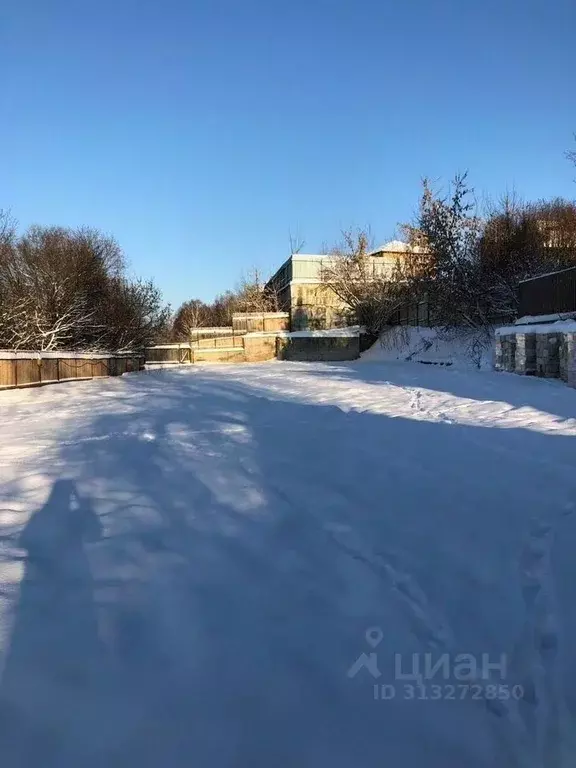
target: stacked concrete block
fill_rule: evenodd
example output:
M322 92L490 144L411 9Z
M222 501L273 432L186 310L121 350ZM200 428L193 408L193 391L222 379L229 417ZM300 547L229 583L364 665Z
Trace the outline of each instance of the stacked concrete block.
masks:
M516 367L515 363L516 351L516 334L504 334L496 336L495 365L497 370L509 372L514 372Z
M559 361L560 377L572 387L576 387L576 332L568 332L563 335L560 345L559 356Z
M502 337L498 334L496 334L495 339L495 352L494 363L495 369L499 371L503 370L502 363Z
M534 333L518 333L516 336L516 345L514 365L514 369L517 374L529 375L533 375L537 373L536 336Z
M536 337L536 361L537 375L548 378L559 378L560 374L560 346L562 337L562 333L539 333Z

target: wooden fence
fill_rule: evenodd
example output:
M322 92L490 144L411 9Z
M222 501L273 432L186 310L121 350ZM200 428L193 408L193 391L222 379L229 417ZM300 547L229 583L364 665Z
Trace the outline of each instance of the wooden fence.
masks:
M215 336L211 338L193 338L189 343L185 342L174 344L155 345L146 349L146 363L172 363L177 364L194 362L194 351L225 350L236 348L237 349L242 349L244 344L243 341L245 334L240 333L229 336Z
M256 312L254 313L234 313L232 317L233 327L235 332L269 332L290 330L290 313L286 312Z
M224 337L231 336L235 334L234 328L231 326L224 326L220 327L204 327L206 328L199 327L190 329L187 340L194 341L206 340L208 341L216 337Z
M138 371L144 368L144 358L134 354L97 354L66 352L30 352L0 351L0 389L27 387L76 380L87 380L98 377L117 376L130 372Z
M524 281L519 284L519 313L520 317L563 313L576 312L576 267L573 267Z

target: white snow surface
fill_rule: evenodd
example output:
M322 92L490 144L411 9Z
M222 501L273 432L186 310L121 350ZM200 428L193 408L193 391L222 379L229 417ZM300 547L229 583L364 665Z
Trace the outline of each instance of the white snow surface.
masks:
M488 343L477 334L459 328L449 332L440 328L397 326L383 333L380 339L372 347L362 354L361 359L365 362L383 362L400 361L457 367L463 369L473 368L487 370L493 367L494 350L493 343Z
M573 270L575 266L571 266L566 268L558 270L554 270L549 272L537 275L520 281L522 283L540 279L546 277L559 274L565 272Z
M285 334L288 337L339 337L356 337L360 334L361 326L348 326L341 328L334 328L322 330L307 330L295 331Z
M105 359L123 357L138 357L138 352L125 352L121 351L117 352L100 353L68 351L26 351L0 350L0 360L23 359L53 359L57 358L62 359Z
M504 335L526 333L542 334L555 333L572 333L576 332L576 320L560 320L552 323L542 323L507 326L500 327L495 330L497 335Z
M570 320L576 319L576 312L566 312L564 313L556 313L544 315L526 315L519 318L514 322L514 326L525 325L529 325L545 323L552 323L557 321Z
M9 768L199 767L426 768L566 768L575 762L576 666L576 392L556 382L502 374L403 363L358 361L344 364L269 363L253 365L194 367L1 394L0 462L0 765ZM454 679L458 653L506 664L483 681ZM422 680L422 688L398 676L426 661L433 663L448 653L451 674ZM374 685L386 686L387 700L375 700ZM504 700L516 684L523 698Z

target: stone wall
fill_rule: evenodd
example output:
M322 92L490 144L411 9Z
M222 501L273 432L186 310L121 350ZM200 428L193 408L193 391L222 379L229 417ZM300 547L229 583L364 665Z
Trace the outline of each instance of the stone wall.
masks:
M526 375L535 375L537 372L537 336L533 333L518 333L516 336L516 344L514 366L515 373Z
M360 341L358 336L307 336L303 337L277 337L277 357L282 360L301 361L343 361L357 359L360 355Z
M538 333L536 336L536 372L538 376L549 378L559 378L560 374L560 345L562 334L558 333Z
M495 342L495 368L498 370L548 378L560 378L571 386L576 388L576 332L573 326L568 330L557 329L550 324L541 328L532 325L527 332L522 331L523 326L519 325L516 332L513 327L504 327L497 332Z
M504 335L496 335L495 366L497 370L509 372L515 372L516 368L516 334L508 334Z
M559 360L560 378L567 382L569 386L576 387L576 333L570 332L563 335L560 345L559 356Z

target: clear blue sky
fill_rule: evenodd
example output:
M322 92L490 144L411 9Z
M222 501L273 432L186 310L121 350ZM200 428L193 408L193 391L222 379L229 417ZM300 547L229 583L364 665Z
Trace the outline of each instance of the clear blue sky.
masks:
M0 206L10 207L23 228L32 223L95 226L116 235L137 274L154 277L173 306L190 296L207 299L231 286L250 265L272 270L288 255L288 231L301 232L309 252L337 239L340 228L370 224L378 241L393 236L397 222L409 219L417 204L421 176L445 179L465 168L478 191L495 195L512 186L525 197L576 196L575 171L562 156L576 130L576 3L572 0L477 0L172 0L4 0L0 13L2 90Z

